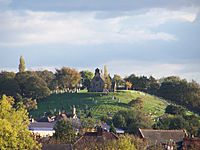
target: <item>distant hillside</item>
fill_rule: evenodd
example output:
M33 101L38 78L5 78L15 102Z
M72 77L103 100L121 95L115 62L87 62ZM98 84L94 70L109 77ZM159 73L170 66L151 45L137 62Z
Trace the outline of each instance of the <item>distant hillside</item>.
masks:
M64 109L68 112L70 112L73 105L75 105L77 109L77 113L79 114L83 114L86 109L88 113L90 110L92 114L95 118L99 118L104 115L108 114L108 113L112 115L116 112L120 110L123 110L131 108L127 105L132 99L139 97L143 98L144 103L144 107L143 110L154 118L162 115L163 114L166 107L168 105L167 102L159 98L142 92L134 91L120 91L120 92L104 94L106 93L87 93L89 92L81 93L71 93L57 94L53 94L43 99L38 102L38 109L30 112L30 115L37 117L41 116L46 112L53 111L57 112Z

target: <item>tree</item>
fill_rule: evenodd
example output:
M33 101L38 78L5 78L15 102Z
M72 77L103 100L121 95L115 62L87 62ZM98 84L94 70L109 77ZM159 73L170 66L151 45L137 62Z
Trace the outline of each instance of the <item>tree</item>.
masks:
M76 88L80 82L81 77L79 73L79 72L74 69L65 67L61 68L63 69L56 69L56 80L58 81L58 85L59 89L60 89L64 90L68 88L71 89Z
M158 90L159 90L160 86L160 83L152 76L149 77L149 83L150 81L149 86L147 89L147 92L151 94L156 95Z
M138 128L151 128L152 124L152 120L143 113L142 111L134 109L130 109L132 110L122 110L117 112L113 117L113 123L115 127L124 129L126 132L131 133L136 133L136 132Z
M19 72L25 72L26 67L25 66L25 61L23 57L24 56L20 56L20 61L19 68Z
M158 122L154 125L154 128L159 129L169 130L172 129L188 129L189 125L188 119L187 121L184 117L183 119L183 116L177 115L168 115L166 114L160 117Z
M39 77L45 81L49 89L54 90L55 90L54 86L52 86L52 83L55 78L55 76L53 72L51 71L46 70L42 71L36 71L36 73L38 76Z
M188 82L184 79L179 79L181 78L177 77L171 76L173 77L169 77L162 79L161 85L158 91L157 90L157 95L164 98L172 101L176 103L177 104L187 107L187 108L200 114L200 108L199 110L200 104L200 86L197 82L193 81L192 82Z
M46 82L44 80L37 76L37 74L33 72L27 71L28 72L17 73L15 79L18 83L20 87L20 94L24 97L36 99L40 99L49 95L50 93L50 91L48 87L47 86Z
M12 97L8 97L4 95L0 101L0 148L2 150L24 149L36 150L41 148L41 145L36 142L33 138L28 128L29 123L28 114L27 112L23 107L13 108L14 100Z
M89 90L92 78L94 77L94 73L87 70L86 71L82 71L80 72L81 76L81 80L83 88L87 88L87 90Z
M86 129L91 129L95 127L96 121L95 119L91 118L81 118L81 128Z
M185 109L183 107L179 106L172 105L168 105L165 110L165 113L176 115L184 115L185 113Z
M169 129L182 129L186 128L188 124L184 118L182 116L178 115L173 118L171 120L169 127Z
M111 90L112 83L111 82L111 78L109 74L108 73L106 65L104 67L104 88L108 90Z
M59 121L58 120L54 128L55 132L53 136L58 142L58 143L62 143L71 144L74 142L76 135L76 133L72 126L72 123L68 121L62 120Z
M15 79L15 73L11 72L1 72L0 75L0 95L6 94L7 95L16 97L17 93L20 93L20 88L16 80Z
M121 85L125 84L124 83L124 82L121 76L116 74L115 74L113 78L113 80L116 84L117 88Z
M136 150L136 149L131 137L127 135L121 135L123 136L119 136L118 140L110 141L109 141L102 147L105 147L101 149L111 150L109 149L116 150Z
M117 127L124 128L127 126L126 121L124 115L120 114L120 112L118 112L118 113L114 115L112 120L114 125Z
M143 103L144 103L142 98L140 97L136 97L138 98L132 100L127 104L130 106L140 110L143 108Z
M127 81L125 84L126 84L126 90L127 90L131 89L132 85L132 83Z

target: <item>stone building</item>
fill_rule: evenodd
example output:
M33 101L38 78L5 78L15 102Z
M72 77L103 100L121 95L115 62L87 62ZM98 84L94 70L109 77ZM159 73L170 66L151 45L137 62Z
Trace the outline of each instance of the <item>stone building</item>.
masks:
M92 92L103 92L104 91L105 81L104 83L104 78L101 74L99 69L97 68L95 71L95 75L91 82L91 86L89 91Z

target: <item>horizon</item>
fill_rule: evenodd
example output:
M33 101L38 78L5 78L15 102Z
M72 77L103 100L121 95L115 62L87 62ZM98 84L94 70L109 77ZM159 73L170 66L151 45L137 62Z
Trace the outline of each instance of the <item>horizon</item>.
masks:
M21 0L0 0L0 15L1 19L0 24L0 53L1 57L0 62L0 71L18 71L19 55L23 55L28 70L55 70L55 68L60 68L64 66L74 68L78 70L88 70L94 72L95 68L102 68L106 65L111 75L118 74L124 77L131 74L148 76L152 75L156 78L160 78L170 76L179 76L189 81L194 80L200 83L200 71L199 67L200 63L200 4L197 0L185 1L184 0L175 2L171 0L167 2L156 2L152 0L143 0L140 2L134 2L130 0L116 2L112 0L108 1L87 0L67 1L61 0L54 2L51 0L42 1L36 0L25 1Z

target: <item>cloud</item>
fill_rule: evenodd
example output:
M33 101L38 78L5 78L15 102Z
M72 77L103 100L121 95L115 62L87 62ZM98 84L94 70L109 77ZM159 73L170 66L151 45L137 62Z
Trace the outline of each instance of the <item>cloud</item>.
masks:
M177 11L173 11L165 9L151 9L141 13L137 13L133 11L124 13L119 16L107 18L97 18L101 14L105 14L105 12L45 12L23 11L8 11L0 12L0 17L1 19L0 24L1 26L0 31L1 35L5 35L0 37L0 46L19 46L37 44L48 44L53 43L79 45L104 44L117 43L130 43L141 42L151 40L173 41L177 39L175 35L168 33L164 31L158 31L160 32L154 30L156 27L171 21L192 22L196 19L196 11L189 11L186 9Z
M26 0L28 1L22 0L13 0L13 4L12 5L13 9L28 9L36 11L88 11L129 11L141 9L161 8L165 8L174 10L175 9L179 9L185 7L200 6L200 1L198 0L161 0L157 1L153 0L138 0L140 1L134 0L116 0L104 0L60 0L55 2L54 0L42 0L44 1L38 0Z
M11 4L12 0L0 0L0 12L2 10L6 10L9 6Z

